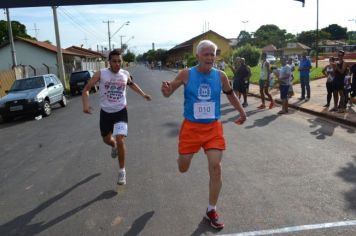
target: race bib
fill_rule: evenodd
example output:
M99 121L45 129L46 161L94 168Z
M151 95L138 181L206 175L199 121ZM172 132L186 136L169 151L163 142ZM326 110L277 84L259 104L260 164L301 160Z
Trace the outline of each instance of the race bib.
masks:
M197 102L199 103L194 103L194 118L197 119L215 119L215 102Z
M120 135L128 136L127 135L128 131L128 127L127 123L123 122L117 122L119 123L115 123L113 129L113 136Z

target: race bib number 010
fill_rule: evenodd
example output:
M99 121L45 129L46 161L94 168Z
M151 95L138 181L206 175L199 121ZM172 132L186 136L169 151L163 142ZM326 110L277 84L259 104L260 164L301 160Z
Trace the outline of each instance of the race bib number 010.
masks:
M114 124L113 132L113 136L120 135L128 136L127 135L128 131L128 128L127 123L123 122L119 122Z
M194 118L197 119L215 119L215 102L197 102L199 103L194 103Z

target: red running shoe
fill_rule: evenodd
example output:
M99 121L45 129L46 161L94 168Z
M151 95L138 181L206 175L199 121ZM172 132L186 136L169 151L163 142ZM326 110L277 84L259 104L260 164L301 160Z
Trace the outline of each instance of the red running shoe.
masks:
M222 229L224 228L224 224L219 218L219 216L215 209L212 210L208 212L207 210L206 215L205 217L209 220L212 227L216 229Z
M257 108L259 109L263 109L267 107L263 104L259 105Z
M271 102L269 106L269 109L272 109L274 106L274 102Z

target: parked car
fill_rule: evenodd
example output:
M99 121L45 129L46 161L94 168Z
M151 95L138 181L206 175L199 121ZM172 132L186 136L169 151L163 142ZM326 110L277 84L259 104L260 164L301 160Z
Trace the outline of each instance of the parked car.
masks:
M276 61L276 60L275 56L271 55L267 55L266 57L266 61L270 63L270 64L274 64Z
M5 96L0 99L0 114L5 122L10 121L17 116L28 115L42 115L45 117L50 115L52 110L51 107L53 104L58 103L64 108L67 104L66 98L64 94L64 87L58 78L53 73L44 75L15 80L12 86Z
M80 94L84 87L91 78L93 77L94 73L93 71L89 70L83 70L85 71L80 71L71 73L70 80L70 92L72 96L76 95L78 93ZM98 89L97 85L95 85L92 89L91 91L96 92Z

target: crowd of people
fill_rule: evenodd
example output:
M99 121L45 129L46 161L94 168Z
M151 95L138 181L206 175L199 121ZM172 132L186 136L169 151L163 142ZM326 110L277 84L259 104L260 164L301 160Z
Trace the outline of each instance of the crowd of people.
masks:
M326 82L327 98L327 102L324 107L330 107L331 98L333 97L334 105L331 111L342 113L346 111L347 106L348 102L350 106L353 106L351 97L356 97L356 64L349 66L344 60L344 51L339 50L337 58L331 57L329 59L329 64L324 67L322 71L327 78Z
M257 108L262 109L268 108L271 109L276 105L270 91L271 89L278 88L280 92L280 98L282 102L282 109L277 114L284 114L288 113L288 99L294 96L293 86L295 66L292 58L288 58L282 57L280 61L281 65L280 68L271 64L266 60L267 54L262 52L260 63L260 73L258 81L261 103ZM349 65L343 60L345 52L340 50L337 58L331 57L328 64L323 68L322 72L326 77L326 99L327 103L323 107L329 108L332 96L334 99L334 105L330 112L335 112L342 113L346 112L347 105L352 106L352 98L356 96L356 64ZM234 91L239 99L243 94L243 107L248 106L247 97L250 81L251 73L251 69L245 62L245 58L236 57L230 67L234 74L232 83ZM308 58L306 53L302 53L298 68L301 88L301 95L297 100L307 102L311 99L310 78L310 71L312 67L312 63ZM266 103L267 98L270 102L267 107Z

